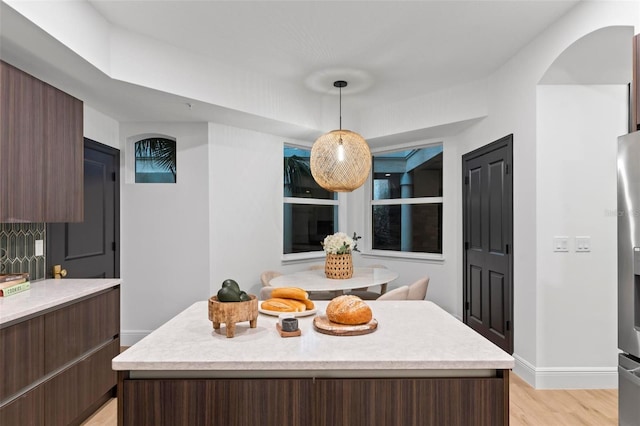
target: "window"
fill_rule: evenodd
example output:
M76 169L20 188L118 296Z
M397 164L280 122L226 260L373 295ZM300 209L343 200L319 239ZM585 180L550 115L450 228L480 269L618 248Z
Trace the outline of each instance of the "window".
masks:
M442 167L443 148L441 144L422 148L373 155L373 173L371 201L371 216L372 238L371 249L376 250L442 254L442 184L443 180Z
M135 142L135 183L176 183L176 141L163 138L149 138Z
M321 243L327 235L332 234L338 225L338 201L335 193L325 190L316 183L311 174L310 165L310 150L285 146L284 151L284 214L283 222L284 254L288 254L321 251L322 249Z

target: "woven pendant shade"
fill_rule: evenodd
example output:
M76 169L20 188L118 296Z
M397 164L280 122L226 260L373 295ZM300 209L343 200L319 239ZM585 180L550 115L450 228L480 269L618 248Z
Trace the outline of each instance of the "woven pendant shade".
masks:
M310 165L313 178L322 187L330 191L339 192L349 192L363 185L367 178L371 167L371 155L368 145L362 136L349 130L334 130L319 137L313 144L310 159Z

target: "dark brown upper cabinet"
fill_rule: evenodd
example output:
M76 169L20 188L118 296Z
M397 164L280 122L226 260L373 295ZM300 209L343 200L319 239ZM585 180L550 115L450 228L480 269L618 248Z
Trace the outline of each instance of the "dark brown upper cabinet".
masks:
M0 61L0 222L79 222L83 219L83 102L4 62Z

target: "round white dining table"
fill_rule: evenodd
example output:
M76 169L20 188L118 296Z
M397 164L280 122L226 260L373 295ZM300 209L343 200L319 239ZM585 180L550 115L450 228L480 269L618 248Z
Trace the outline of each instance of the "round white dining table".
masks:
M356 267L352 277L347 279L330 279L325 276L325 271L321 269L302 271L278 276L271 279L268 283L274 287L297 287L302 288L307 291L336 291L347 290L384 284L393 281L398 277L398 273L385 268Z

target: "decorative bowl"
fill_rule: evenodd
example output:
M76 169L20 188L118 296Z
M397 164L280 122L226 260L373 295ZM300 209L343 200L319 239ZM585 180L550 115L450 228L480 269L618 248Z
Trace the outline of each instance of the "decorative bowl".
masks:
M256 328L258 315L258 300L256 296L251 294L250 296L251 300L240 302L220 302L216 296L212 296L209 300L208 307L208 314L209 320L213 322L213 328L218 330L223 322L226 328L226 337L230 338L234 337L236 323L246 321L250 321L250 328Z

